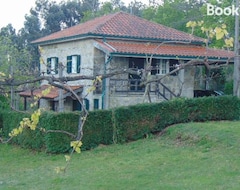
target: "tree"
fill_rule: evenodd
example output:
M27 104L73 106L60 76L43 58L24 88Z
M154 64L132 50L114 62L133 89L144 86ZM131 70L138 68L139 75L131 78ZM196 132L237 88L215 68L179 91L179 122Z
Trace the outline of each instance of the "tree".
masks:
M63 2L60 4L62 12L63 12L64 16L63 20L62 21L63 24L62 24L64 28L67 28L75 25L80 23L83 17L83 12L81 6L81 2L79 1L66 1L68 2Z
M4 80L6 77L7 79L3 85L0 85L0 90L1 94L7 94L11 91L11 106L15 108L15 100L14 91L18 91L19 90L18 86L17 89L15 86L11 85L11 81L16 80L21 81L25 81L30 78L26 76L34 76L35 71L33 67L31 67L31 58L32 58L28 51L25 49L18 49L9 37L3 36L1 36L0 39L0 72L0 81Z
M142 12L146 6L146 5L141 2L142 1L133 0L133 2L132 0L128 6L128 12L132 14L140 17L142 16Z
M202 18L201 7L203 6L203 2L201 1L194 1L178 0L175 0L171 1L164 1L162 5L154 6L148 6L147 8L143 9L143 17L149 20L151 20L158 23L183 31L187 31L185 24L186 23L190 20L198 20Z
M207 15L207 6L208 5L204 4L203 5L200 10L201 10L202 19L204 22L206 27L211 27L213 28L220 25L224 23L226 24L228 28L228 32L229 36L234 36L234 27L235 25L233 16L228 16L223 14L221 15ZM226 0L218 1L214 0L210 3L214 6L224 8L228 7L232 5L232 2ZM212 39L210 46L213 47L221 48L224 44L223 42L215 39ZM200 31L199 30L197 34L199 34L202 32ZM200 20L199 18L198 20Z

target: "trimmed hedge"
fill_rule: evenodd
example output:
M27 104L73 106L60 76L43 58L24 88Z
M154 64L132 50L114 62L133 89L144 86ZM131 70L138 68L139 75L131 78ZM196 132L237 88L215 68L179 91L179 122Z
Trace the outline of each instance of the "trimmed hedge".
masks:
M32 131L29 129L25 129L22 134L12 139L12 142L22 147L27 148L39 150L43 148L43 143L44 145L43 139L43 135L40 131L36 130L37 131ZM6 138L8 135L12 130L13 129L18 127L21 120L26 117L30 117L30 114L17 112L9 111L1 111L0 114L2 118L3 132Z
M217 97L210 97L187 99L183 99L181 98L156 104L148 104L118 108L115 112L117 122L117 136L118 142L124 142L134 140L141 138L146 134L162 130L168 126L173 124L194 121L226 120L238 120L240 115L240 102L238 98L231 96L221 96Z
M99 145L100 144L112 144L113 142L113 136L112 117L112 111L110 110L97 110L99 111L89 112L89 114L88 119L87 119L83 130L84 134L82 139L83 143L82 149L84 150L93 148Z
M146 134L160 131L172 124L194 121L225 120L239 120L240 112L240 101L237 97L229 96L220 96L218 97L210 97L187 99L180 98L159 103L145 104L118 108L111 110L101 110L90 112L83 130L84 134L82 141L83 141L83 150L88 150L102 144L122 143L142 138ZM70 151L70 141L74 140L74 138L62 133L51 133L43 134L40 130L35 131L25 130L23 134L15 138L13 142L27 148L38 150L45 150L46 152L57 153L62 153ZM81 112L65 112L61 113L51 112L46 112L41 115L39 126L48 130L62 130L73 134L77 133L78 122ZM9 111L0 111L0 122L3 128L3 132L6 137L12 129L18 126L23 117L29 117L29 114L18 113Z
M87 120L85 124L83 129L84 135L82 140L83 142L82 150L92 149L100 144L112 144L112 135L113 133L112 128L111 115L111 111L104 111L98 110L100 111L90 112ZM79 117L81 113L77 112L65 112L61 113L51 112L47 112L43 114L40 120L39 127L45 128L47 130L61 130L66 131L73 134L77 134ZM66 152L70 150L70 141L75 140L71 136L61 133L47 133L45 136L45 141L46 151L53 153Z
M45 128L47 130L61 130L66 131L70 133L76 134L77 132L77 126L78 122L79 114L72 112L74 113L68 113L62 112L64 113L49 112L45 112L41 117L40 121L39 122L39 127ZM61 133L54 133L50 132L45 134L44 139L45 144L46 152L57 153L59 153L66 152L70 150L70 141L74 140L71 136Z

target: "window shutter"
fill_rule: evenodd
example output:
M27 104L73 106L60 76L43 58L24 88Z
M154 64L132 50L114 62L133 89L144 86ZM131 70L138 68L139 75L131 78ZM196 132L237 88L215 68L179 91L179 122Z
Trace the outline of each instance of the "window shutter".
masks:
M72 71L72 56L67 56L67 73L71 73Z
M58 74L58 57L54 58L56 59L55 69L53 70L55 70L55 74Z
M77 57L77 73L80 73L81 60L81 56L79 54Z
M94 109L99 109L99 99L94 99Z
M50 74L51 72L51 58L47 58L47 74Z
M89 104L89 100L88 99L84 99L85 103L85 106L86 110L89 110L90 105Z

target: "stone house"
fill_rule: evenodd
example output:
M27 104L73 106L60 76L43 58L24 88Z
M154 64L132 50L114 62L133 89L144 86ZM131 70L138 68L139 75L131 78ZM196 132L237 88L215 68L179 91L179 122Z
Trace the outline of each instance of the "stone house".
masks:
M220 63L224 63L234 56L233 52L208 48L204 46L204 39L152 22L124 12L113 13L77 25L49 35L36 40L33 43L41 47L41 58L46 64L40 64L40 69L42 74L47 75L59 76L58 67L61 62L64 67L62 72L62 76L77 76L81 75L92 76L100 75L119 70L133 68L139 71L146 69L147 61L151 58L151 74L150 78L156 79L174 70L179 64L183 64L190 60L202 60L207 58L209 62ZM100 109L104 109L135 104L143 102L144 86L140 86L141 80L139 75L129 74L125 73L108 78L102 81L101 86L91 93L84 99L85 105L89 110ZM152 102L158 102L170 99L176 96L193 97L193 93L195 86L194 81L196 67L190 66L181 70L166 77L162 80L150 84L150 94ZM51 89L51 93L40 100L40 107L48 107L54 110L58 110L59 91L56 87ZM76 91L81 99L87 94L87 90L93 81L88 80L68 81L67 83ZM70 92L64 92L64 110L80 110L81 108L76 100L72 97ZM46 87L47 82L43 80L41 89L36 92L23 92L19 94L26 99L32 95L40 92Z

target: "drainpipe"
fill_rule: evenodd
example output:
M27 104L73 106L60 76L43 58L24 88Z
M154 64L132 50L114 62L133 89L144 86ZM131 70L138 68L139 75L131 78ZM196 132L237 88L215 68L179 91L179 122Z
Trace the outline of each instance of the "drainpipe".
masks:
M107 88L106 89L107 80L108 80L110 79L104 78L102 84L102 109L106 109L108 106L107 102L108 98L105 96L108 96L107 92L106 94ZM107 66L111 61L113 57L111 56L109 56L106 60L104 64L104 74L108 73L107 72Z

